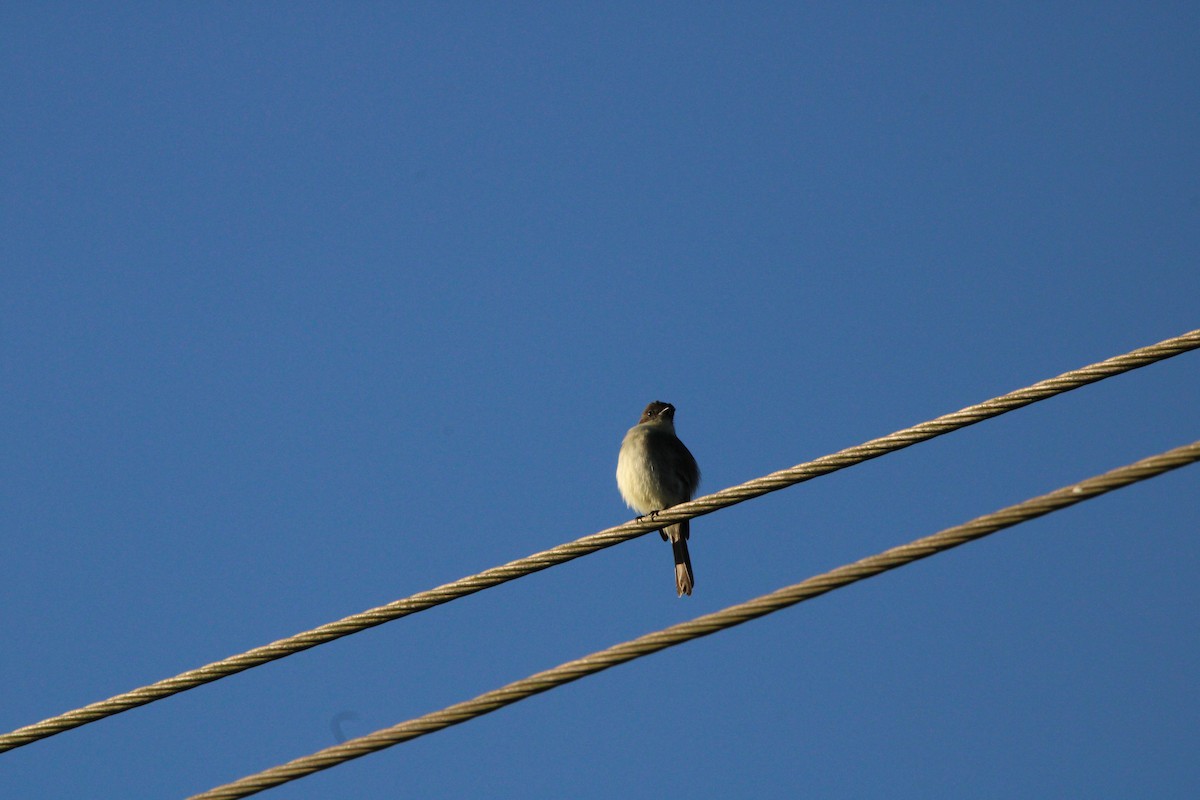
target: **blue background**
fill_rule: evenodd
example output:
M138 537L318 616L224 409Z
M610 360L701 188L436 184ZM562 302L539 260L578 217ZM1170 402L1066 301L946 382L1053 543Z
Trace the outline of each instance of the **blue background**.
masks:
M711 492L1200 326L1200 10L1195 3L777 4L148 4L8 3L0 13L0 378L0 641L0 730L9 730L629 519L612 477L620 438L649 400L669 400ZM655 655L463 725L271 791L278 799L374 797L1190 797L1200 789L1198 468L1191 467L728 632ZM178 798L451 703L626 639L734 602L1199 437L1200 354L1192 353L693 523L696 596L675 599L669 549L654 535L0 756L5 797Z

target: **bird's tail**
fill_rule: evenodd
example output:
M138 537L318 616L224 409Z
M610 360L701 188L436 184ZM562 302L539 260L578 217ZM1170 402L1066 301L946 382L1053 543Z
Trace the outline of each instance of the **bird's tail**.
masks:
M678 596L691 595L694 587L694 575L690 559L687 542L689 535L689 519L665 528L666 537L670 539L672 546L675 565L676 586Z

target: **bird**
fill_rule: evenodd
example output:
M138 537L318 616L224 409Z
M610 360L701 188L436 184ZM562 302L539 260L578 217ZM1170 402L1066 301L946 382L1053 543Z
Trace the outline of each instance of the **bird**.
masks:
M619 491L626 504L643 518L648 515L653 518L661 510L691 500L700 482L700 473L696 460L675 433L674 420L675 406L655 400L647 405L637 425L629 429L622 442L618 457L616 476ZM692 595L695 580L688 549L689 519L659 529L662 540L671 542L674 558L677 596Z

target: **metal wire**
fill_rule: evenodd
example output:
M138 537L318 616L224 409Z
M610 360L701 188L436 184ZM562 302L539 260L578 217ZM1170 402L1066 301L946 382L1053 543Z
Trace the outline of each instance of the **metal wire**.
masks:
M469 700L317 752L196 795L188 800L234 800L475 718L528 697L660 650L726 629L788 607L817 596L944 551L1029 520L1200 460L1200 440L986 515L733 606L631 640L506 685Z
M1084 367L888 435L712 494L661 512L654 521L629 522L338 620L168 678L0 735L0 753L10 750L346 636L450 601L644 535L667 524L696 517L854 465L1080 387L1199 348L1200 330L1194 331Z

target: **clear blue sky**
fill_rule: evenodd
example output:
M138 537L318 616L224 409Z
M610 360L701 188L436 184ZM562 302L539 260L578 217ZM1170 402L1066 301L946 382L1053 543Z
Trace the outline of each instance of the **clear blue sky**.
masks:
M587 9L549 4L6 4L0 15L0 522L0 731L5 731L627 520L613 477L619 439L651 399L675 403L679 433L699 459L707 492L822 455L1103 358L1200 327L1200 8L1182 3L972 4L611 4ZM271 791L274 798L457 797L1186 797L1200 792L1199 468L1191 467L728 632L607 672L475 721ZM336 743L474 695L531 673L1200 437L1200 354L1192 353L693 523L694 597L675 598L669 549L655 535L0 756L0 794L21 798L178 798Z

